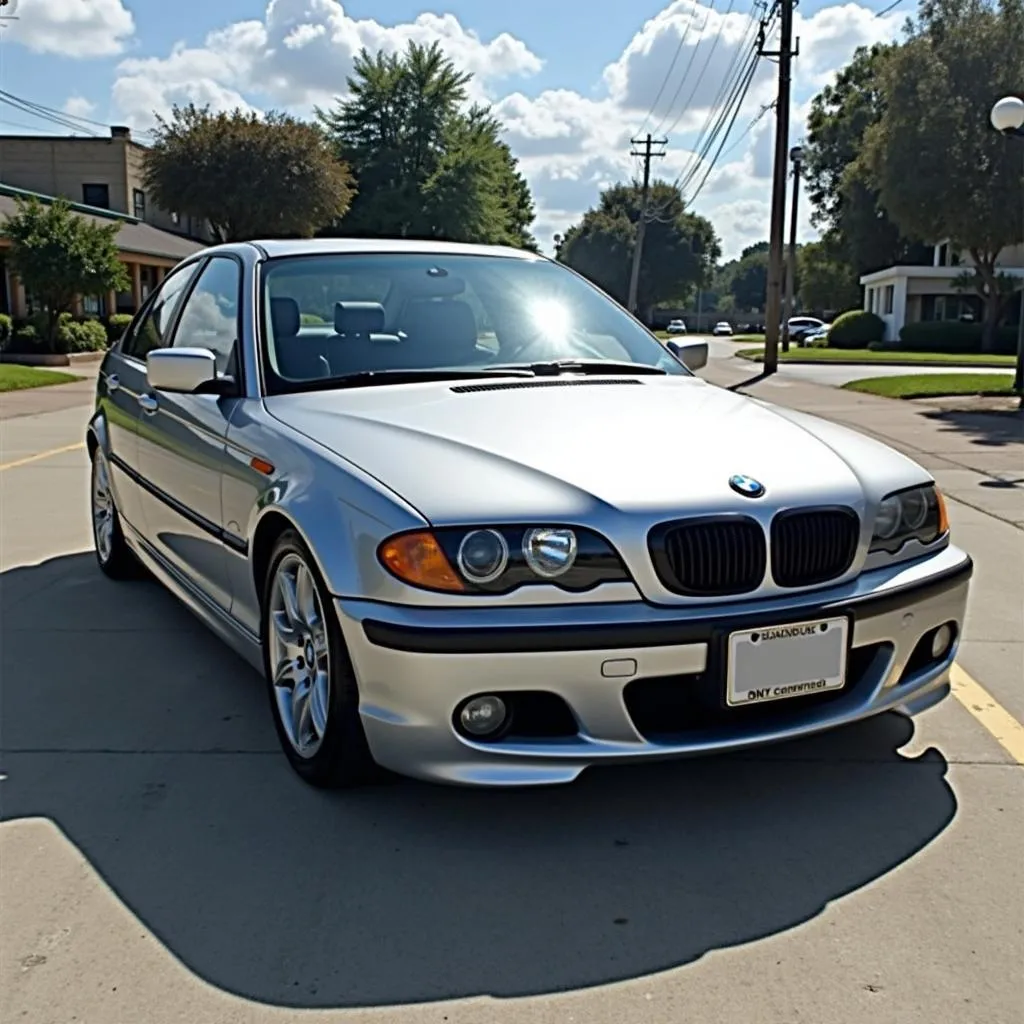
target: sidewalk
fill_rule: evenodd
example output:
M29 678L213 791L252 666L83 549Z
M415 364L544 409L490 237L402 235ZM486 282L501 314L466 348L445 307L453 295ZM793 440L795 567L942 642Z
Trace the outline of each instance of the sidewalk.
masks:
M86 362L67 367L42 368L70 374L81 379L69 383L0 393L0 420L59 411L80 406L90 405L94 400L100 362Z
M974 412L956 408L956 404L919 403L876 397L813 383L773 377L757 381L758 366L735 366L733 360L712 360L699 375L713 384L736 389L747 395L842 423L889 444L913 458L933 474L944 494L948 497L1024 530L1024 413L1016 410L1007 412Z

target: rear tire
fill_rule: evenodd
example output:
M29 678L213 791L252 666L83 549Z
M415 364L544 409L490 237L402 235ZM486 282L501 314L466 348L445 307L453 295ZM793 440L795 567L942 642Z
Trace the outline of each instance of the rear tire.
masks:
M327 788L348 788L374 781L381 773L372 758L359 714L359 693L354 671L326 586L306 545L294 530L286 530L276 542L264 582L261 630L264 666L272 714L281 746L294 770L310 785Z
M142 574L142 567L125 540L110 480L109 465L102 448L98 447L93 455L91 473L90 502L92 527L96 557L100 570L110 578L116 580L138 579Z

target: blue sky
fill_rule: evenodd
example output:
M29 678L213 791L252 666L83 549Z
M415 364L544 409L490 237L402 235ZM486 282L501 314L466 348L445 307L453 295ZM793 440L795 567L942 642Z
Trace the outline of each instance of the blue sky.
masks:
M767 234L772 118L756 115L772 97L774 66L762 60L720 160L711 168L694 153L696 140L718 114L727 78L738 71L754 31L753 0L515 0L451 0L427 4L398 0L19 0L18 17L3 28L1 88L18 97L103 124L128 123L143 140L156 112L190 100L215 106L289 109L303 116L341 91L358 47L401 49L408 39L438 40L457 64L474 72L474 98L491 103L507 125L507 138L533 187L538 213L535 231L544 248L596 200L599 189L636 171L628 153L630 135L642 127L670 133L669 155L658 168L669 179L681 176L695 209L713 220L727 257ZM876 18L885 0L838 3L807 0L798 7L797 28L802 50L795 74L793 142L800 136L808 102L859 45L896 36L907 12L903 8ZM11 133L67 131L0 103L0 131ZM804 212L802 232L810 238L809 210ZM643 124L660 89L661 100Z

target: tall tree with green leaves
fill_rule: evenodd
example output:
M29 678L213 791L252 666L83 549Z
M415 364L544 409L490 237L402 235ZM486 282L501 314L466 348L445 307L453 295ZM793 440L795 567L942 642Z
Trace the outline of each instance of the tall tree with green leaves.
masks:
M763 312L766 302L769 255L769 242L758 242L744 248L739 257L724 264L717 272L715 282L719 292L730 297L729 309L744 313Z
M991 129L989 115L993 102L1003 95L1020 94L1024 84L1024 2L1017 0L923 0L910 38L887 60L881 76L885 113L866 133L866 149L859 161L878 189L882 204L905 235L933 242L949 239L953 248L968 252L984 307L983 349L991 350L1005 301L995 260L1003 249L1024 240L1024 216L1020 213L1024 181L1020 149Z
M218 241L236 241L260 237L309 237L344 214L353 198L353 184L349 171L318 127L279 113L259 114L238 110L218 113L191 105L174 108L170 119L158 119L154 142L146 157L146 185L156 203L165 209L207 220Z
M812 219L828 238L833 259L847 262L854 277L894 265L926 262L931 255L926 246L905 238L880 204L879 195L859 159L868 129L879 122L886 108L881 73L898 48L895 43L858 48L849 64L839 71L835 81L813 98L809 116L804 165L808 196L814 208Z
M841 255L834 252L828 239L802 245L797 253L798 272L800 284L799 293L801 304L804 309L836 313L859 307L860 303L860 288L857 276L850 265Z
M334 144L338 155L353 168L359 192L339 231L353 236L430 238L536 247L529 229L535 215L530 191L507 145L501 141L502 125L485 106L466 107L469 74L459 72L436 43L426 47L411 43L402 54L360 53L348 82L349 96L329 111L317 110L319 121Z
M125 265L121 262L116 241L121 222L98 224L74 212L67 200L57 199L47 205L33 198L16 200L18 212L0 225L0 231L11 243L8 259L27 291L42 303L46 312L46 341L50 346L54 343L61 314L71 312L78 296L98 295L128 289L130 282Z
M720 243L710 222L701 216L688 212L678 186L657 180L651 185L649 215L641 261L638 294L641 319L650 320L654 307L660 304L687 302L698 286L709 284L720 253ZM588 278L623 305L628 299L630 274L641 209L641 186L635 183L618 184L602 192L597 207L586 212L580 222L569 229L559 248L558 258Z

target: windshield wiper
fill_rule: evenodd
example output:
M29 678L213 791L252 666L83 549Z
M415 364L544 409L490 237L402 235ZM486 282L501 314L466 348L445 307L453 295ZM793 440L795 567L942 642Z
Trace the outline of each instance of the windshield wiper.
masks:
M666 375L668 371L663 368L650 365L619 361L562 359L557 360L524 364L509 364L508 370L524 369L537 376L556 375L565 373L594 374Z
M444 369L418 368L372 370L334 376L313 378L289 385L289 392L298 392L422 382L474 379L492 377L534 377L534 372L526 366L504 368Z

